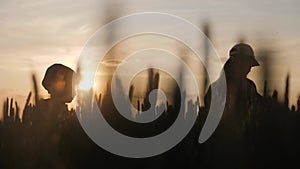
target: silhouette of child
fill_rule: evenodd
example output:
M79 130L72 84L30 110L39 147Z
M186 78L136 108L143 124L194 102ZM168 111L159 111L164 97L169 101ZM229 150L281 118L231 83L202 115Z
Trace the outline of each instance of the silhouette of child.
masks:
M74 88L72 84L73 84L73 78L75 74L75 72L71 69L61 64L54 64L48 68L42 82L43 87L46 89L51 96L51 100L52 99L59 103L67 103L71 102L74 96Z
M58 168L63 165L64 161L60 154L62 143L64 133L67 126L71 111L69 112L66 104L72 101L75 94L73 84L73 80L75 76L75 72L71 69L61 64L52 64L46 71L42 84L51 96L50 99L44 99L40 100L36 107L35 115L36 117L35 124L36 134L41 145L37 151L37 156L39 161L45 166L49 166L49 168Z

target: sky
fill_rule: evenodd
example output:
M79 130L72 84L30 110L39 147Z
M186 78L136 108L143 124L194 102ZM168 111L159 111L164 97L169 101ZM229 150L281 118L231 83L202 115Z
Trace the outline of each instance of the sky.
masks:
M109 20L107 14L115 10L119 14L111 19L139 12L162 12L171 14L181 17L202 28L204 23L209 22L211 29L211 42L224 63L228 57L228 51L241 37L253 47L255 52L264 49L272 50L272 65L268 65L275 69L270 73L272 76L270 90L277 89L279 93L279 98L283 96L286 74L290 72L291 82L291 100L294 104L300 92L300 72L298 67L300 51L300 8L300 2L296 0L280 0L266 1L254 0L250 1L220 0L148 0L111 0L107 1L89 0L84 1L74 0L67 0L63 1L55 0L36 1L32 0L25 1L19 0L0 0L0 7L0 78L0 107L7 96L16 98L22 107L28 92L32 91L31 74L35 73L40 84L47 67L54 63L61 63L75 70L78 59L85 44L94 33ZM261 57L256 58L262 63L261 67L253 69L249 76L257 85L258 90L262 93L262 81L258 77L264 65ZM47 92L39 85L42 97L47 97Z

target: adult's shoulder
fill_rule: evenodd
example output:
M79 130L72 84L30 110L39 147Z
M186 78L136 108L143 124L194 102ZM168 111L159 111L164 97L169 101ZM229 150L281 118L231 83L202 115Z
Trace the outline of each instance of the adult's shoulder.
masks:
M262 97L257 91L257 89L255 83L251 80L247 78L247 80L248 88L249 88L251 93L255 93L255 95L261 98Z
M220 78L209 86L207 92L206 91L206 96L212 97L211 96L212 93L214 96L225 97L227 88L226 85L227 87L226 80L224 78L220 77Z

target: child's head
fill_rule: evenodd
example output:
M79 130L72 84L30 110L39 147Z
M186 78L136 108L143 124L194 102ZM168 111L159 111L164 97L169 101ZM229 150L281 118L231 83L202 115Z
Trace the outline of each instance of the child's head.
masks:
M56 99L60 101L61 102L66 103L71 102L74 96L73 78L75 77L75 72L71 69L61 64L53 64L47 69L46 73L42 82L43 87L46 89L51 96L52 99Z

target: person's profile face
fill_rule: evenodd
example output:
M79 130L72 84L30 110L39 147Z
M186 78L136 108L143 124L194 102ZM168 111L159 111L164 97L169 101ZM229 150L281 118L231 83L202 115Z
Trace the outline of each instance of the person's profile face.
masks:
M236 62L235 72L238 74L240 78L246 77L251 70L251 66L249 66L249 63L245 60L237 59ZM241 58L240 56L239 58Z

